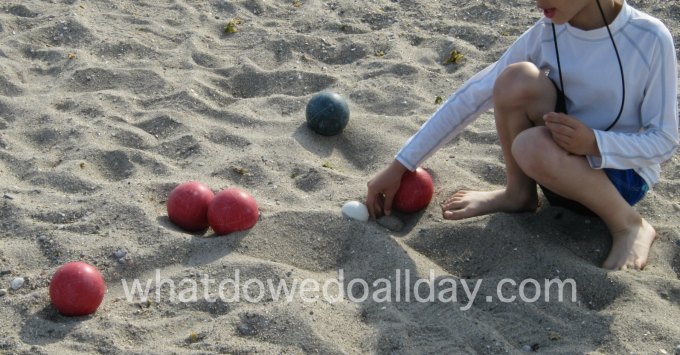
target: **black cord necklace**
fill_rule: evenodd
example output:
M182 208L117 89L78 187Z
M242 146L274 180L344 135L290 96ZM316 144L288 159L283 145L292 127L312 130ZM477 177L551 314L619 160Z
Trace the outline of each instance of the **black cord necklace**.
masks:
M617 58L620 70L621 79L622 83L622 99L620 109L617 116L613 122L604 130L609 131L619 120L623 111L624 107L625 99L625 86L624 73L622 64L619 52L608 24L599 0L596 0L597 4L611 41ZM565 93L560 60L555 27L554 23L552 23L552 30L554 38L555 48L556 55L562 95Z

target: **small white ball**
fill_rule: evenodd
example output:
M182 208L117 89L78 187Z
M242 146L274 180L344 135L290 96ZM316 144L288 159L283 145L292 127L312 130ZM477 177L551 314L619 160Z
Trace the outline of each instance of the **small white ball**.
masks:
M342 212L344 216L355 220L364 221L364 222L368 220L369 216L368 210L366 206L362 203L357 201L351 201L344 204L342 208Z

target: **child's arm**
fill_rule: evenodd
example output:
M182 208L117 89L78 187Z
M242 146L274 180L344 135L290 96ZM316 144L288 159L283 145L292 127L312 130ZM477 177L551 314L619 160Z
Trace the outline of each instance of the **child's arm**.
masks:
M662 163L671 157L677 148L678 144L677 73L675 51L670 33L666 30L657 42L653 52L650 76L646 84L646 93L641 105L641 112L642 131L635 133L626 133L596 130L594 131L600 156L592 155L586 156L592 168L604 168L627 169L643 167Z
M497 62L492 64L469 79L425 122L418 132L409 139L397 154L396 160L409 170L413 171L437 150L457 135L468 125L483 113L493 106L492 92L495 81L499 75L508 65L518 62L532 60L541 41L541 28L544 24L541 20L519 37Z
M539 21L522 35L504 54L497 62L489 66L465 82L428 120L415 135L408 140L399 152L392 163L375 176L368 184L366 203L370 215L375 218L384 213L389 215L394 195L399 187L402 175L407 169L413 171L426 159L454 137L483 112L492 107L492 93L495 80L502 71L510 64L522 61L532 60L536 55L540 41L541 31L544 21Z

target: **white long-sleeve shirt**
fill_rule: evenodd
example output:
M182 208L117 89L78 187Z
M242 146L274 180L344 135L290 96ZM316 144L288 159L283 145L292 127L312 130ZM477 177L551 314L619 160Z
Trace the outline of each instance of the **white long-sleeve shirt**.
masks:
M587 31L581 30L568 24L555 25L568 113L594 130L601 157L586 156L591 168L634 169L651 186L657 182L660 174L660 164L672 156L678 145L677 76L675 48L670 32L658 19L637 10L624 3L622 9L609 27L619 50L625 76L625 105L619 121L610 131L604 131L615 119L620 109L622 94L620 71L615 52L605 27ZM533 62L538 68L549 72L548 76L559 86L560 81L550 19L543 18L516 40L500 59L466 81L423 125L418 132L409 139L397 154L396 159L410 170L414 170L436 151L457 135L470 123L493 106L493 88L496 78L510 64L523 61Z

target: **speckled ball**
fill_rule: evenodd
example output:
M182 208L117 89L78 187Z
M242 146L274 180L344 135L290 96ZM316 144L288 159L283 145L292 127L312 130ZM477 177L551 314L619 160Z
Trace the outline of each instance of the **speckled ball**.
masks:
M336 135L342 132L348 123L349 119L349 107L345 100L337 93L329 92L320 92L312 97L309 101L306 108L306 118L308 127L318 134L326 136L331 136Z

